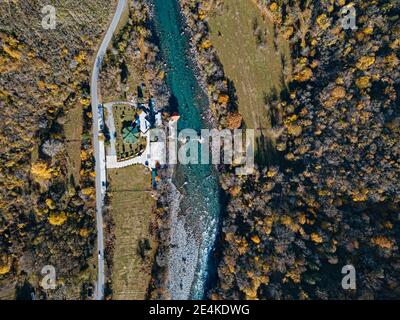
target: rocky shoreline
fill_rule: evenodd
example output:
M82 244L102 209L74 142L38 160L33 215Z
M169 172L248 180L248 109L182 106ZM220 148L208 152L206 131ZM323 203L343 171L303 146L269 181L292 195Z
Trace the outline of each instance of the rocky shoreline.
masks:
M162 179L162 185L157 210L164 212L158 226L159 249L157 255L156 262L153 268L153 280L149 287L149 297L153 299L155 298L168 299L188 299L196 276L196 268L199 258L205 255L201 245L204 235L196 233L195 223L187 218L194 219L192 214L190 214L190 208L182 208L181 201L184 196L179 191L173 180L179 173L175 172L176 167L169 167L163 170ZM193 67L193 73L200 88L207 97L207 107L201 111L201 116L207 127L215 128L218 127L218 118L209 106L213 106L215 102L209 90L209 82L201 62L202 58L195 43L196 35L189 26L190 16L183 14L184 5L180 1L182 24L186 26L183 31L189 40L187 47L190 67ZM178 264L182 265L182 261L186 261L183 269L177 268ZM154 20L154 7L152 6L151 15ZM219 65L216 69L221 70ZM167 288L167 291L161 288Z
M238 111L236 98L230 87L230 81L225 75L223 67L213 46L209 37L209 28L207 20L207 15L212 10L209 4L205 5L199 1L195 1L195 6L189 0L179 0L182 15L186 25L185 31L189 34L190 44L190 51L193 63L199 71L196 74L199 83L207 94L209 101L209 110L211 111L214 127L236 129L242 126L241 116ZM236 119L240 117L240 122Z
M161 203L171 204L168 211L169 218L163 221L164 232L162 232L164 239L160 239L160 243L165 244L159 249L158 257L163 256L156 261L162 261L163 273L158 275L158 288L167 288L167 292L159 294L158 298L179 299L188 299L196 276L194 273L199 257L204 255L200 245L202 236L191 230L194 224L186 219L189 215L182 213L181 202L183 196L178 190L172 181L175 174L174 168L169 167L165 179L167 192L160 196ZM201 45L204 41L208 41L208 24L203 20L199 23L187 6L187 1L181 0L179 2L186 35L189 40L188 47L189 55L195 77L199 85L207 97L208 107L202 111L202 119L212 128L226 128L229 123L228 117L238 113L235 98L231 96L227 85L229 81L225 76L222 66L213 47L203 50ZM185 260L187 265L183 270L175 268L179 264L179 260ZM238 125L230 129L241 127L241 120ZM211 69L214 73L208 73L206 69ZM221 102L221 97L226 97L225 101ZM222 168L219 172L226 170Z

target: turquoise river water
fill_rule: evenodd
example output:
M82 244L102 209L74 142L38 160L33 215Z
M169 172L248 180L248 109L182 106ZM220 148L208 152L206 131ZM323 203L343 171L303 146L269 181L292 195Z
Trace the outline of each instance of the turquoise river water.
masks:
M172 219L169 270L167 289L173 299L202 299L204 295L209 274L210 256L213 250L221 208L219 196L218 175L213 165L177 165L174 183L181 196L177 212ZM197 130L210 127L209 123L205 120L208 107L208 100L205 93L201 88L195 77L195 69L190 58L189 43L189 37L184 31L184 25L178 0L153 0L155 20L155 25L164 59L167 64L167 82L174 97L181 117L178 123L178 130L189 128Z

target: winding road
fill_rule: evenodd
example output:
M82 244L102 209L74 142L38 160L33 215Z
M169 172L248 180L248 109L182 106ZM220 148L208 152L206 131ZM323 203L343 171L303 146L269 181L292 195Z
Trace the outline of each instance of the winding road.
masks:
M98 80L104 56L119 22L121 18L123 11L127 4L127 0L119 0L114 17L108 29L101 45L97 53L93 69L91 81L91 102L93 114L93 141L95 162L96 182L95 180L96 192L96 213L97 235L98 263L98 276L95 297L96 300L102 300L104 297L104 284L105 280L104 269L104 249L103 226L103 211L104 199L106 191L106 156L104 142L103 138L99 138L104 121L102 107L99 107L98 84Z

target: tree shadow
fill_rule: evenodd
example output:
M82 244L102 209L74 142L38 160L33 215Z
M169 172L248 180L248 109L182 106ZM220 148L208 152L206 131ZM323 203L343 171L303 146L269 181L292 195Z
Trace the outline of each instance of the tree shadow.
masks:
M169 97L168 105L166 109L168 113L172 114L177 113L179 113L179 105L178 100L174 94L171 94L170 99Z
M33 300L32 297L33 292L34 294L34 290L27 280L25 280L25 282L21 285L17 285L16 288L16 300L25 300L25 301L29 300Z

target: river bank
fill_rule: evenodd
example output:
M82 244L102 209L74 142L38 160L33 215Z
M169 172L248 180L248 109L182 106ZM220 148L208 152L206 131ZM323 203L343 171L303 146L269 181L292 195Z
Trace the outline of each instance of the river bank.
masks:
M169 207L169 219L170 227L168 239L168 252L165 265L165 278L166 290L164 297L175 299L198 299L203 298L208 274L208 260L214 244L220 211L218 177L215 168L209 165L177 165L170 180L169 191L173 199ZM181 15L178 1L160 1L154 0L153 4L155 23L160 42L161 51L167 64L167 81L181 118L178 123L178 131L188 127L197 130L212 127L212 119L208 104L208 97L199 79L199 74L195 75L196 66L190 57L189 34L185 33L184 21ZM176 195L178 191L181 196Z
M132 165L128 167L108 170L107 202L104 216L106 228L105 232L106 286L106 298L119 300L134 299L145 299L152 272L152 267L158 245L157 240L157 229L155 221L157 217L156 203L158 196L157 190L153 190L151 173L143 166ZM103 101L134 101L145 104L151 99L156 102L157 110L165 108L168 103L169 94L165 80L162 76L164 72L163 65L157 44L157 40L152 31L152 18L149 13L149 6L146 0L138 0L129 4L123 13L128 17L121 22L110 47L105 56L102 71L100 75L100 88ZM132 121L133 115L130 110L125 110L125 106L118 111L114 107L114 118L119 126L110 131L121 135L123 122ZM132 149L132 144L120 143L119 156L128 156Z

